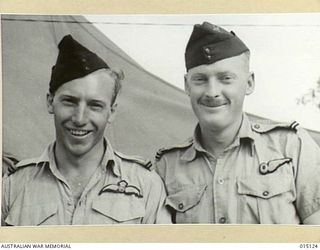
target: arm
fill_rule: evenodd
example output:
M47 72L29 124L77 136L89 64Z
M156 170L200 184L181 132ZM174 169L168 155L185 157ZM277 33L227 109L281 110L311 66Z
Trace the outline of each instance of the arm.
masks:
M149 186L149 191L147 199L146 212L146 214L143 220L143 223L156 224L170 224L172 223L170 214L166 207L165 208L166 192L164 186L164 185L161 179L155 171L151 171L151 180Z
M16 171L16 167L15 165L19 162L16 157L7 152L3 152L2 161L2 176L7 175L9 175L15 172Z
M314 213L305 219L304 218L303 224L314 225L320 225L320 210L318 210L318 211Z
M8 203L9 185L9 179L6 175L6 177L3 177L2 182L2 193L1 210L1 226L6 226L5 220L7 216L9 211L8 206L9 208Z
M305 130L299 128L298 132L299 140L296 144L292 143L292 147L297 147L296 155L297 154L295 165L296 165L296 186L297 198L295 203L297 211L303 224L316 224L320 225L320 148L313 140Z

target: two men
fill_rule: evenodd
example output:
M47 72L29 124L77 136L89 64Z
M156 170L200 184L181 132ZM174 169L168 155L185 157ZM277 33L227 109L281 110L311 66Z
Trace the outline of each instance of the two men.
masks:
M55 65L52 70L49 92L47 96L47 108L49 113L53 115L56 133L56 140L43 153L39 158L24 160L16 164L17 172L3 179L2 200L2 225L63 225L80 224L145 223L170 223L170 217L164 206L165 196L165 190L161 179L154 171L150 171L150 162L136 157L129 157L114 151L109 141L103 136L107 125L113 120L116 107L116 98L121 86L122 74L109 68L106 62L73 39L72 35L66 35L59 44L59 54Z
M320 224L320 150L305 131L297 127L296 123L251 122L243 111L244 97L254 92L254 75L249 69L250 52L246 45L234 34L208 23L195 26L186 49L186 63L185 88L199 122L193 137L178 145L160 150L157 156L156 167L165 184L168 197L165 199L165 191L160 179L154 172L148 170L149 163L138 158L125 156L114 151L107 139L103 137L104 131L113 118L116 106L116 99L120 86L121 74L114 71L100 58L79 44L70 36L66 36L59 44L60 53L52 73L49 93L47 99L49 113L53 114L56 128L56 141L48 147L40 158L22 161L16 165L17 171L4 179L2 210L2 223L8 225L91 224L128 223L170 223L170 218L163 204L170 208L173 222L178 223L245 223Z
M201 25L195 25L186 48L185 57L187 72L185 76L185 91L189 95L192 107L198 121L193 137L180 144L159 150L156 159L157 170L165 183L168 195L166 205L171 209L173 221L177 223L259 223L270 224L274 223L285 224L320 224L320 149L305 131L297 127L297 123L251 122L243 111L244 98L255 90L254 74L249 70L250 52L246 45L233 33L206 22Z

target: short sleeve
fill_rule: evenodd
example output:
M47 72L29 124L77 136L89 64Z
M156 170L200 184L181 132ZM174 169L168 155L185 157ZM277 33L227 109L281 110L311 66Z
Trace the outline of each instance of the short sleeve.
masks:
M296 208L301 220L302 221L311 215L315 213L320 210L320 149L319 147L305 130L299 129L297 133L298 137L298 141L296 143L292 142L290 147L295 147L297 156L294 163L296 166L296 189L297 195L296 204Z
M9 195L10 181L8 176L4 176L2 180L2 191L1 212L1 226L5 226L5 220L9 211Z
M166 163L165 158L163 155L160 159L156 159L155 164L154 162L155 168L155 170L162 179L163 180L165 180L166 170Z
M170 224L172 223L171 218L171 216L167 208L165 207L166 193L164 186L164 185L161 179L155 171L151 172L150 186L147 199L146 210L146 214L143 220L143 223L152 224Z

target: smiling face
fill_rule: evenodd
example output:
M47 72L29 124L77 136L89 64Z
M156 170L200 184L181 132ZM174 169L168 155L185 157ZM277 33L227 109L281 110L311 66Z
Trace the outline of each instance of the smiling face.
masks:
M248 95L252 93L254 89L254 79L253 74L249 72L249 64L247 55L241 53L241 55L221 60L209 65L201 65L190 69L185 77L185 88L186 92L190 97L191 104L195 114L199 120L200 126L204 126L209 127L215 130L221 130L239 121L242 116L243 103L245 95Z
M48 93L47 100L48 112L54 115L54 120L56 132L56 146L68 153L77 156L81 156L103 146L103 140L104 132L108 122L111 122L116 104L110 105L114 91L114 80L105 69L94 72L82 78L76 79L66 83L58 88L54 95Z

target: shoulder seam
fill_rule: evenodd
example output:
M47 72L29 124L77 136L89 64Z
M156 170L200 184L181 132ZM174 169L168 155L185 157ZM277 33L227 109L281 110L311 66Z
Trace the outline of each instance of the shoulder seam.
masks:
M252 130L260 134L269 132L273 130L280 129L286 129L297 132L296 131L298 130L299 123L295 121L294 121L290 123L282 123L278 122L270 123L256 122L252 122L251 126Z
M192 145L193 143L193 137L191 137L186 140L178 144L166 147L161 148L156 152L155 159L156 161L160 160L161 157L166 153L172 151L176 149L181 149L186 148Z
M133 162L138 164L142 166L148 170L151 170L152 166L152 165L151 161L142 157L138 156L129 156L124 154L117 151L114 151L114 153L122 159L130 161L134 161Z
M30 159L25 159L20 161L16 164L16 168L18 169L24 167L34 164L36 165L38 162L38 158L28 158Z

